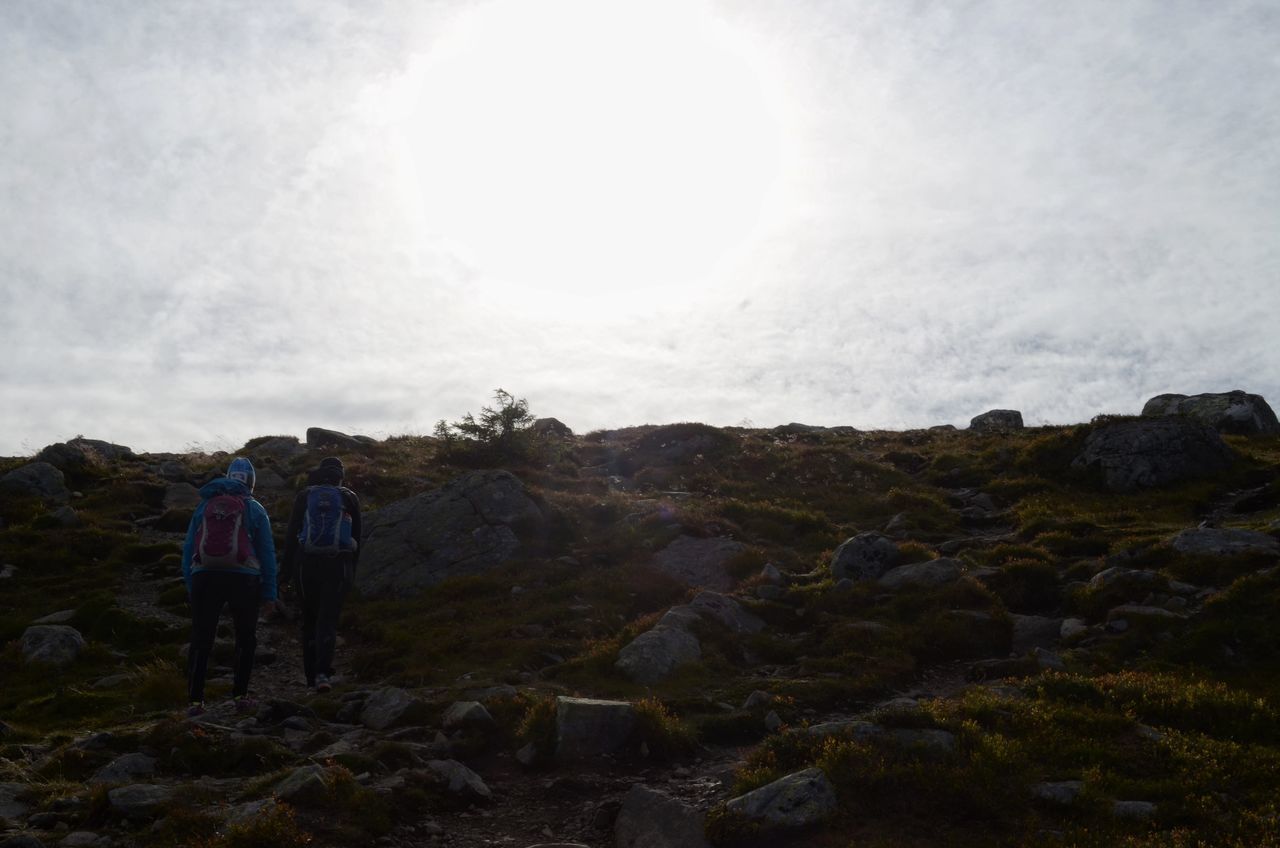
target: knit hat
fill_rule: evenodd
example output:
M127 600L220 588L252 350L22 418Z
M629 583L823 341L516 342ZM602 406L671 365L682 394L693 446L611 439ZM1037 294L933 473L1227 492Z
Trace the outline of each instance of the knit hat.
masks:
M315 472L315 479L336 485L342 482L344 475L344 467L342 461L337 457L326 457L320 462L318 467Z
M226 475L227 479L236 480L244 484L251 492L254 488L256 477L255 470L250 460L243 457L236 457L229 465Z

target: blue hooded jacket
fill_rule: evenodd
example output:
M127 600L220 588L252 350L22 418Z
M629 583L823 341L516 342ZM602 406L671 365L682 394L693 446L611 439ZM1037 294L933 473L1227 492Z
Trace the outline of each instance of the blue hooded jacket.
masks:
M274 601L277 597L277 563L269 518L264 507L251 496L249 488L239 481L220 477L204 485L200 490L202 501L196 508L189 526L183 549L182 562L182 573L189 593L192 585L192 574L202 570L197 562L193 567L196 533L201 523L207 502L215 496L226 494L241 496L247 499L247 530L261 570L242 568L218 568L219 571L257 576L261 577L262 601Z

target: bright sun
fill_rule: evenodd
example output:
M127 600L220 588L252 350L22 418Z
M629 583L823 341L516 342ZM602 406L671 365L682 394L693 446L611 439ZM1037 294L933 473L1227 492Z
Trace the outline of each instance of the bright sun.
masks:
M428 226L484 278L532 293L602 294L686 285L707 279L721 257L750 234L778 168L778 128L761 86L760 72L734 32L697 0L494 0L465 13L425 58L411 138Z

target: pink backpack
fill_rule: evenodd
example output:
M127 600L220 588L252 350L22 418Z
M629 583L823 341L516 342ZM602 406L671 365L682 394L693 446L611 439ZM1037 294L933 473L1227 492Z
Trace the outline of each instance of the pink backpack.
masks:
M196 532L194 561L202 567L211 568L229 567L236 568L248 567L253 569L257 565L247 527L247 500L237 495L222 494L211 498L205 505L201 522Z

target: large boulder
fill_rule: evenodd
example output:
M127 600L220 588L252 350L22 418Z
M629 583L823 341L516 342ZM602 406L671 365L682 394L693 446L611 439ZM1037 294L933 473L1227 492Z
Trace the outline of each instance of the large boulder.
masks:
M874 532L864 532L845 540L834 552L830 566L833 577L838 580L848 578L858 581L866 581L877 580L886 572L898 564L899 553L897 545L894 540L880 533Z
M65 472L74 473L89 467L101 465L105 461L125 460L134 459L135 455L130 448L101 440L78 437L63 443L58 443L50 445L41 450L35 459L49 463Z
M67 503L70 499L70 492L66 485L63 472L48 462L36 461L19 467L0 477L0 493L39 498L58 503Z
M322 448L326 447L359 450L374 442L372 438L361 436L353 436L333 430L317 427L309 427L306 432L306 443L309 448Z
M481 573L505 561L521 547L521 540L542 531L546 523L540 507L528 496L521 481L507 471L491 470L471 472L442 488L393 503L368 516L356 584L365 594L407 596L451 577Z
M765 622L744 608L738 601L719 593L708 591L703 591L698 593L688 606L700 615L716 622L734 633L757 633L764 629Z
M1235 455L1213 428L1188 418L1175 416L1114 421L1100 425L1088 436L1082 450L1073 461L1073 467L1100 472L1107 488L1113 491L1130 491L1142 488L1156 487L1223 472L1232 467Z
M695 662L701 658L701 645L697 637L683 628L659 625L641 634L620 650L615 667L633 681L644 684L653 684L667 677L680 666L691 662Z
M1024 424L1021 412L1016 410L993 409L972 418L969 429L976 432L1005 432L1024 429Z
M156 818L164 811L175 795L175 789L169 786L150 784L132 784L110 790L107 794L109 804L113 811L124 817L133 819Z
M1179 553L1190 555L1230 556L1244 554L1280 555L1280 540L1265 533L1240 529L1196 528L1181 531L1172 538L1171 545Z
M370 694L364 704L360 714L361 723L372 730L381 731L410 721L422 711L423 703L404 690L396 687L385 687Z
M737 582L726 570L727 563L747 549L742 543L726 538L698 538L690 536L680 536L655 555L654 564L658 569L675 577L688 585L722 591L730 590Z
M629 702L574 698L561 696L557 698L556 717L557 758L566 760L586 758L617 752L628 743L637 721L637 713Z
M21 638L21 647L24 660L29 663L43 663L55 666L65 666L74 661L86 644L84 638L77 629L65 625L51 624L49 625L34 625L26 629Z
M1247 393L1241 390L1233 390L1225 393L1208 393L1190 396L1179 394L1162 394L1148 400L1141 411L1144 416L1180 415L1188 416L1224 433L1247 435L1280 433L1280 420L1261 395Z
M663 793L644 786L634 785L623 798L615 824L615 843L618 848L711 848L704 835L705 813Z
M545 438L565 439L573 437L573 431L566 425L554 417L536 419L529 428L529 432L537 436Z
M821 769L811 768L785 776L774 782L727 802L727 809L745 817L781 827L801 828L818 823L835 812L837 805L835 789Z

